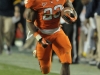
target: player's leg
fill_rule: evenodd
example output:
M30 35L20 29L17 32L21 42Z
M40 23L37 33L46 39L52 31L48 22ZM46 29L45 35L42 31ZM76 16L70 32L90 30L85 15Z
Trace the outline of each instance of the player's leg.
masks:
M54 37L55 35L56 37L56 38L52 45L52 47L55 52L59 58L62 64L61 73L61 75L70 75L70 73L69 64L72 63L71 52L71 47L72 49L71 44L68 38L62 30L58 31L60 32L55 33ZM61 35L60 37L58 36Z
M36 51L37 55L37 59L38 58L41 71L43 74L48 74L50 71L51 62L52 50L50 46L48 46L45 48L43 48L41 44L38 43L36 48L37 52Z
M70 68L68 63L62 63L61 71L61 75L70 75Z

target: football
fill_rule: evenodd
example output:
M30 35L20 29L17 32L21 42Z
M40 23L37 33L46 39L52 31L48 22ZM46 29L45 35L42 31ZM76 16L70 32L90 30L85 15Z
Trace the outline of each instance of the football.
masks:
M77 14L75 10L73 8L69 7L64 7L66 8L63 8L61 12L61 16L65 21L65 22L69 24L75 22L77 19Z

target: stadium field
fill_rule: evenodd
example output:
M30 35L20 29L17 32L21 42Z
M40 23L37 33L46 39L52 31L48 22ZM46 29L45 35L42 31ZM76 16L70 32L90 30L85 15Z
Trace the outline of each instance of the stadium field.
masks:
M11 55L7 55L5 51L4 51L2 55L0 55L0 75L44 75L42 74L41 74L37 59L33 57L32 52L31 50L31 52L23 51L21 52L16 49L18 48L14 48L11 50L13 50ZM98 67L95 66L91 66L87 64L76 64L78 65L74 64L71 64L70 68L71 70L71 75L100 75L100 70L96 68ZM59 72L60 74L60 70L61 64L59 63L57 58L56 57L52 63L51 69L51 73L47 74L50 75L60 75Z

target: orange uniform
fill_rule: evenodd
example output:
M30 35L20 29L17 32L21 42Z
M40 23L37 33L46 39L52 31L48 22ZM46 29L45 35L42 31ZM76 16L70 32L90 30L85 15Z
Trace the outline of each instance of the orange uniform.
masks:
M26 8L30 8L36 10L37 12L37 17L35 22L36 26L40 29L39 34L44 38L50 41L51 43L52 41L52 44L45 48L43 48L41 44L38 43L36 47L37 53L37 57L39 61L42 73L44 73L45 74L50 72L51 59L52 53L52 51L53 49L59 58L62 64L63 63L70 63L72 62L71 55L71 46L70 42L68 38L65 34L61 28L59 23L60 19L60 12L63 8L63 6L66 1L67 0L25 0L25 6Z
M51 3L51 0L40 0L42 1L38 0L28 0L28 2L25 6L28 8L30 8L30 7L35 10L38 11L38 14L36 22L38 27L42 29L46 29L57 28L59 25L59 19L60 15L59 11L61 11L63 7L62 4L63 6L66 0L53 0L53 3ZM47 14L52 14L50 15L45 15ZM54 22L55 25L53 25Z

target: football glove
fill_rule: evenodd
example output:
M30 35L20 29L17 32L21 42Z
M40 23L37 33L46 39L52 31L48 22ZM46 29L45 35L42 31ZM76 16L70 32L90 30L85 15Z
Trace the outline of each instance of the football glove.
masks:
M39 41L39 42L45 49L49 44L50 46L51 42L47 40L46 40L43 38L42 37Z
M61 14L62 18L64 19L67 24L69 24L75 22L77 19L77 14L75 10L73 8L69 7L64 7L66 8L62 9Z
M40 34L36 33L34 34L36 34L35 37L40 44L45 48L49 45L52 43L48 40L44 40L46 39L42 38Z

